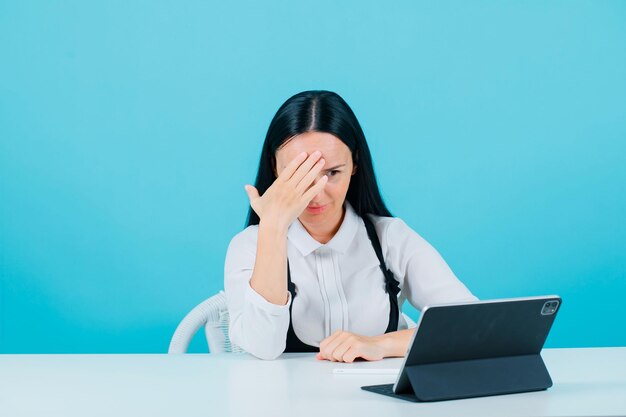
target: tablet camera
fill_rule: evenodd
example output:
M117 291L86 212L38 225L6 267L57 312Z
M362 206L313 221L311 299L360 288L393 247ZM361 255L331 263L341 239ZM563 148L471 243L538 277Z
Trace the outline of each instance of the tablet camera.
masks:
M545 303L544 304L541 313L543 315L551 315L555 313L558 307L559 303L558 301L554 300L553 301L549 301Z

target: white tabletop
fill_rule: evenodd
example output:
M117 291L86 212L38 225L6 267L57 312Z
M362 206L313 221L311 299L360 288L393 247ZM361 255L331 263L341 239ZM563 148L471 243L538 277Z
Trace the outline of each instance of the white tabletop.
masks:
M313 354L287 354L274 361L262 361L247 355L230 354L160 355L0 355L0 417L36 416L151 416L273 416L313 416L317 417L342 415L390 417L395 416L577 416L626 416L626 348L598 348L594 349L545 349L542 354L555 384L548 391L433 403L412 403L363 391L360 386L395 382L393 375L341 375L333 373L334 368L399 368L401 359L342 364L316 360Z

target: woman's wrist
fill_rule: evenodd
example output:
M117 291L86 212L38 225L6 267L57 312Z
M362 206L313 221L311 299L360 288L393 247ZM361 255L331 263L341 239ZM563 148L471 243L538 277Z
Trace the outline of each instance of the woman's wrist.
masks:
M404 357L408 349L409 344L414 331L414 329L407 329L383 334L375 337L378 345L379 345L383 352L384 357Z
M259 220L259 228L269 232L278 236L286 236L290 225L281 219L268 218L264 218Z
M394 331L393 333L386 333L375 337L376 343L379 346L383 353L383 357L393 357L395 352L395 341L393 335Z

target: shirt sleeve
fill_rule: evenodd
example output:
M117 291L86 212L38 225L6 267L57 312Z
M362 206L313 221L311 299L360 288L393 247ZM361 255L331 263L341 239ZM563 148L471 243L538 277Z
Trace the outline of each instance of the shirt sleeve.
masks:
M402 289L402 295L416 308L421 311L425 306L446 303L473 301L478 300L455 275L437 251L431 245L399 218L383 218L377 225L384 257L388 267L399 281Z
M289 324L289 308L291 301L290 294L286 305L278 305L271 303L255 291L250 285L250 280L253 272L256 254L256 235L252 226L232 238L226 255L224 285L230 318L229 327L229 336L231 341L256 357L269 360L277 358L284 351L286 343L286 336Z

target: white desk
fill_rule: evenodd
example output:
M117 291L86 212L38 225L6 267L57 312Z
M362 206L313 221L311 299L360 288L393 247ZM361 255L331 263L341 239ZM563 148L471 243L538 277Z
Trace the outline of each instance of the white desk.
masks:
M317 361L312 354L288 354L275 361L262 361L247 355L226 354L212 355L0 355L0 417L36 416L108 416L166 416L170 417L245 416L299 417L304 416L460 416L626 416L626 348L603 348L599 349L561 349L545 350L542 354L555 384L549 391L434 403L412 403L362 391L359 386L395 381L395 377L388 375L334 375L332 369L344 366L364 368L392 368L401 366L401 359L345 364Z

